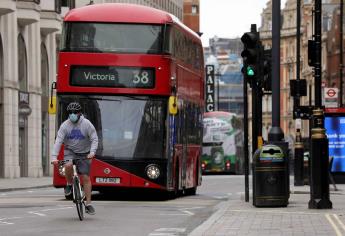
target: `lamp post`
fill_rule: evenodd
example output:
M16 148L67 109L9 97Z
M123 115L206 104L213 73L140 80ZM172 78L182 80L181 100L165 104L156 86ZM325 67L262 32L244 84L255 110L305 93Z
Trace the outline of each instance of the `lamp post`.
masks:
M312 127L311 132L311 149L310 172L310 194L309 209L328 209L332 208L332 203L329 198L329 178L328 167L329 163L328 156L328 141L324 126L324 114L321 97L322 57L322 31L321 27L322 17L322 0L315 0L315 12L314 19L315 23L314 27L315 35L315 62L314 66L315 92L315 106L312 112L312 118L311 123Z

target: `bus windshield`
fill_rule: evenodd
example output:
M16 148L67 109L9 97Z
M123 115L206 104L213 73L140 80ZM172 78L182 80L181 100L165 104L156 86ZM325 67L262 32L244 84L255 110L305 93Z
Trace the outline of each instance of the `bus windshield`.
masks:
M128 53L157 54L161 54L162 50L162 39L163 25L135 24L105 23L65 22L61 46L60 50L63 51L86 52L105 52Z
M59 109L61 109L59 120L60 125L68 116L66 109L67 105L71 102L78 101L82 106L83 115L92 122L97 131L99 142L97 153L97 158L101 159L128 160L132 159L163 158L164 154L165 133L166 103L165 99L155 99L147 97L109 96L61 96L59 102Z

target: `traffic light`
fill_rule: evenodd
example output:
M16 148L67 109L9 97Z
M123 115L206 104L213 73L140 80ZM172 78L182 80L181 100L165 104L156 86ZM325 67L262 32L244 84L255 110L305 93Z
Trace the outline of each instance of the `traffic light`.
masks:
M243 59L243 65L242 72L248 79L252 79L257 77L259 74L259 58L260 50L259 45L260 45L258 32L256 32L256 29L252 29L251 32L245 32L241 38L242 44L243 42L244 47L243 52L242 50L241 55Z

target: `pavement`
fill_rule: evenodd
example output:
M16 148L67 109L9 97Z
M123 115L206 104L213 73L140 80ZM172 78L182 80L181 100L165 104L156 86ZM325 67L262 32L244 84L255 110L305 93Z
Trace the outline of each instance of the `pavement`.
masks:
M215 212L204 222L192 231L189 236L220 236L237 235L241 236L282 235L324 235L330 236L334 235L338 236L345 235L345 184L336 184L337 190L334 189L333 185L330 185L330 199L333 204L333 209L308 209L308 203L310 199L310 188L308 185L300 186L293 186L293 179L290 180L290 195L288 207L272 207L268 208L262 207L258 208L253 206L251 193L249 202L245 202L243 193L239 198L229 197L229 199L218 204L215 208ZM37 188L42 188L52 186L52 177L41 177L39 178L26 178L0 179L0 192L4 192Z
M227 201L219 203L216 207L215 213L190 233L189 236L223 236L236 235L243 236L292 235L303 235L307 236L312 235L338 236L345 235L345 184L336 184L337 191L332 184L330 187L330 199L333 205L333 209L308 209L308 203L310 199L310 185L298 186L294 186L293 177L290 181L290 195L288 207L254 207L252 201L252 193L250 193L250 198L249 202L245 202L244 194L238 199L229 198Z
M41 177L37 178L27 177L23 177L21 178L0 178L0 192L6 192L10 191L21 190L37 188L41 188L48 187L52 186L53 181L52 177Z

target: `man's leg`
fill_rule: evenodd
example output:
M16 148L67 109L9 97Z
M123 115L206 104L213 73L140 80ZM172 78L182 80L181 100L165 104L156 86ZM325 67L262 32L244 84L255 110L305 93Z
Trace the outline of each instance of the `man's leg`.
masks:
M92 189L90 178L88 175L82 175L83 185L83 187L86 199L86 205L89 205L91 202L91 191L92 193L91 189Z
M91 181L89 175L90 177L90 170L91 160L82 160L78 162L78 170L81 176L83 183L83 187L86 199L86 213L93 215L95 214L95 210L93 206L89 203L91 203L91 199L92 187Z
M64 165L65 171L65 176L67 183L67 184L65 188L65 197L68 198L71 196L72 192L72 185L73 167L72 162L68 162Z
M83 182L83 186L86 199L86 204L85 209L86 207L86 213L91 214L89 215L93 215L95 214L95 210L93 206L90 204L91 202L92 187L90 179L91 178L87 175L82 175Z
M73 165L71 161L68 162L64 165L65 169L65 176L67 183L67 184L71 185L72 184L73 170Z

